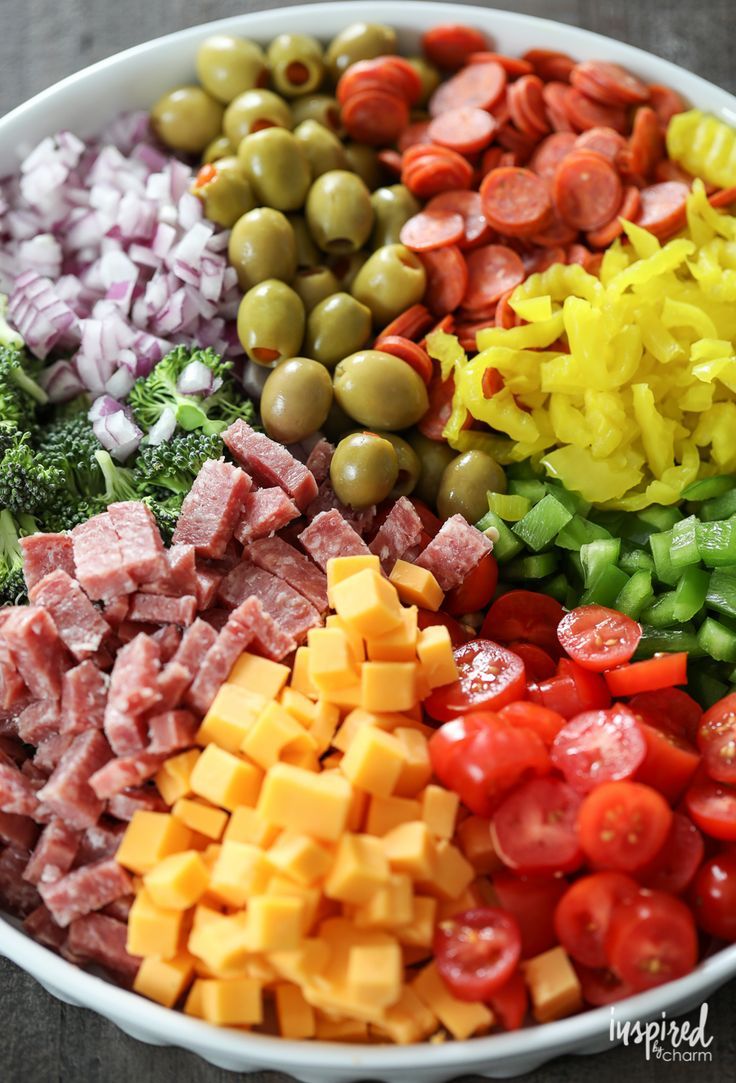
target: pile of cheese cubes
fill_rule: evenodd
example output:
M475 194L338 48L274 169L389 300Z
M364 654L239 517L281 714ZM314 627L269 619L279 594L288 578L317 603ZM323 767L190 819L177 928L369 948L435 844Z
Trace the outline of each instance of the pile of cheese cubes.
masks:
M487 1005L461 1002L447 991L430 956L436 923L484 901L479 873L492 857L489 831L466 820L467 854L455 842L458 796L433 783L420 701L430 690L457 678L451 644L445 627L417 628L417 604L438 609L443 595L432 574L399 561L390 581L381 575L377 557L336 558L328 568L328 595L335 612L297 653L293 669L247 653L239 659L203 721L194 748L164 762L155 781L171 813L136 812L120 845L116 859L135 876L137 893L128 920L128 952L143 957L134 988L167 1007L184 1002L184 1012L218 1025L266 1029L288 1038L417 1042L444 1029L458 1039L489 1030L495 1019Z

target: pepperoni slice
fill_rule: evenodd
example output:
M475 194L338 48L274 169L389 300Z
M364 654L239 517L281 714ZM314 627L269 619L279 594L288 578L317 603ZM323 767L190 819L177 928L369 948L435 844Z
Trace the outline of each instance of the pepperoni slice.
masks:
M524 266L518 254L505 245L487 245L470 252L467 258L468 284L462 302L465 309L473 311L496 304L505 293L523 282L526 276Z
M366 89L357 92L350 97L342 107L342 123L349 136L356 141L376 145L382 145L394 143L408 122L409 108L405 99L387 91L376 89Z
M545 84L543 91L543 97L548 118L555 131L569 132L573 130L568 114L566 106L569 88L564 82L554 81Z
M530 239L535 244L548 248L564 247L574 242L577 238L578 230L564 222L555 215L552 220L543 231L534 234Z
M680 181L690 186L694 178L677 163L669 159L665 158L655 166L654 177L657 182L676 181Z
M432 325L433 319L425 305L418 303L409 307L384 328L376 339L376 344L386 337L399 336L414 340L422 336Z
M586 238L589 244L595 248L606 248L619 236L623 233L623 227L620 219L636 222L641 209L641 199L640 190L632 184L625 189L621 205L612 219L600 229L588 232Z
M430 99L429 106L430 116L434 117L450 109L465 107L477 107L491 111L505 91L507 78L504 68L498 62L492 61L486 63L469 65L439 86Z
M400 242L415 252L424 252L455 244L464 237L465 229L463 216L451 210L441 209L425 209L407 220L402 227L400 233Z
M416 106L422 97L423 85L419 73L409 61L403 57L395 55L387 55L376 59L382 61L385 70L392 72L394 78L402 83L406 100L410 106Z
M575 65L569 78L572 84L589 96L605 104L626 106L648 102L650 94L649 89L641 80L619 65L611 62L604 61L588 60Z
M565 262L568 264L579 264L587 271L590 267L593 257L593 253L583 244L576 243L569 246L567 249Z
M522 237L530 236L545 228L552 216L552 207L547 185L539 176L530 170L517 167L501 167L486 175L482 182L480 190L484 214L493 228L506 235Z
M673 116L684 111L687 107L685 102L679 93L667 86L656 84L650 84L649 88L650 104L654 110L662 127L666 128Z
M432 120L429 126L428 133L432 141L461 153L467 154L484 149L491 141L496 130L497 123L494 117L484 110L474 107L462 107L448 110Z
M547 181L552 181L558 164L564 158L575 148L577 138L573 132L555 132L548 136L540 143L532 156L529 165L531 169Z
M428 132L430 121L426 120L420 120L409 124L402 132L399 137L397 142L398 150L403 153L412 146L422 144L428 144L432 142Z
M439 250L420 253L420 258L425 268L427 279L425 294L425 302L436 316L441 317L453 312L462 302L468 286L468 266L462 252L454 245Z
M496 146L492 146L485 151L481 160L480 170L481 176L484 176L493 169L497 168L501 164L501 159L504 153L503 148Z
M543 49L528 50L524 55L524 59L531 63L537 75L545 82L556 81L569 82L570 75L575 66L575 61L568 55L559 51Z
M561 162L556 171L553 186L554 201L558 213L564 222L576 229L587 231L600 229L613 218L621 204L622 188L620 177L611 163L598 154L590 151L576 151Z
M506 124L499 129L495 140L503 147L516 154L518 162L526 162L529 158L536 146L539 138L539 133L531 135L518 130L510 124Z
M581 132L596 127L609 127L622 134L627 131L627 119L625 110L619 106L607 105L593 99L573 86L565 88L564 107L573 128Z
M620 156L618 162L620 170L636 176L649 177L665 154L664 138L656 112L650 106L643 106L636 111L631 135L627 146Z
M380 337L380 348L381 352L389 353L403 360L419 374L425 384L429 385L433 375L433 367L432 362L427 352L414 342L404 337L394 335L384 336Z
M578 136L576 142L576 149L593 151L600 154L615 164L619 155L627 146L626 140L621 134L608 127L592 127Z
M714 192L708 197L711 206L717 209L725 208L729 207L736 202L736 187L731 187Z
M402 181L411 192L423 199L428 199L442 192L458 189L470 189L473 178L473 168L464 157L449 149L435 144L419 145L411 148L403 155Z
M524 260L527 275L535 273L541 273L554 264L564 264L566 261L566 249L560 246L546 249L541 247L536 249L530 258ZM554 345L554 349L565 350L558 342Z
M462 216L464 224L464 234L462 239L457 242L461 250L474 247L489 240L492 232L483 213L481 197L479 193L474 191L459 190L445 192L433 198L424 210L431 211L438 210L451 211Z
M545 105L543 95L543 81L536 75L526 75L508 87L507 99L512 119L519 130L535 138L545 134L550 131L550 125L546 115Z
M510 299L513 293L513 289L510 289L499 298L495 312L495 326L505 329L510 329L519 325L521 321L510 305ZM484 377L483 386L483 390L485 397L491 397L488 391L494 392L500 388L491 389L486 387L486 382ZM487 373L494 373L497 371L489 368Z
M686 200L689 193L688 185L679 181L670 181L649 186L641 190L641 211L637 224L661 239L669 236L684 226L686 217Z
M468 57L467 64L474 64L496 62L502 66L510 78L515 78L528 74L532 74L534 70L533 65L527 61L522 59L492 52L484 51L479 51L472 54Z
M351 65L339 79L336 90L336 96L339 103L344 106L350 97L362 90L380 90L391 93L413 105L420 99L422 87L419 75L408 62L399 57L384 56L371 59L360 60Z
M475 28L457 24L447 24L434 27L424 33L422 37L422 48L428 59L439 67L448 70L456 70L463 67L473 53L485 50L488 45L488 39L484 33Z

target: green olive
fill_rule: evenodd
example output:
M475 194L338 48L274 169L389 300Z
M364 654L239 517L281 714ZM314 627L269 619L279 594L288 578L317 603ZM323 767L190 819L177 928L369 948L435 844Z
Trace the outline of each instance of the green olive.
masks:
M302 300L306 313L309 314L318 304L339 291L339 284L333 272L325 266L315 265L315 266L299 268L291 284Z
M374 213L374 225L371 237L371 247L375 249L388 245L399 243L401 228L408 219L419 212L421 206L408 189L402 183L376 189L370 197Z
M352 64L359 60L370 59L383 55L395 53L397 48L397 35L391 27L384 25L359 22L346 27L333 38L326 51L326 61L335 80Z
M319 362L305 357L295 357L283 361L270 372L263 387L260 404L261 417L267 433L270 437L283 443L294 443L314 434L322 427L328 415L333 399L332 383L329 373Z
M374 148L364 144L347 142L344 148L348 163L347 168L358 175L371 192L382 184L383 171Z
M315 120L334 134L339 135L342 131L340 105L334 97L320 94L321 95L311 95L293 100L291 106L295 126L306 120Z
M322 427L322 432L328 440L335 444L347 434L354 429L354 421L344 412L333 396L333 402L327 417Z
M260 203L282 211L298 209L302 206L310 187L311 173L309 162L302 148L292 132L279 127L272 127L250 134L241 141L238 151L238 158Z
M238 148L241 140L251 133L271 127L292 128L292 117L288 102L268 89L253 89L245 92L237 97L228 105L223 118L224 132L234 146Z
M454 458L444 470L440 483L437 499L437 511L444 520L459 512L471 523L477 522L488 510L487 492L506 492L506 480L504 472L495 459L481 451L471 450Z
M226 157L231 157L236 156L236 148L232 145L227 137L223 135L219 135L206 147L202 155L202 163L207 164L212 163Z
M420 258L402 244L391 244L378 249L372 254L358 273L353 283L351 293L371 309L375 325L383 327L412 305L422 300L426 284L426 273Z
M229 240L228 252L230 264L237 270L240 287L246 290L267 279L277 278L289 282L294 275L297 265L297 255L294 231L287 218L279 211L264 207L254 209L241 217L234 225Z
M205 90L218 100L227 104L245 91L262 86L268 77L268 70L265 56L262 49L251 41L227 34L217 34L205 40L198 49L196 60L197 75Z
M237 158L232 157L219 159L216 165L210 165L207 171L207 179L201 184L196 181L192 191L203 203L205 215L210 220L226 228L231 228L237 220L256 205L250 185L241 168Z
M305 351L328 368L333 368L340 360L362 348L371 338L372 330L371 311L348 293L336 292L322 301L314 307L308 317Z
M237 329L240 342L250 359L261 365L270 366L286 358L297 356L302 344L305 320L304 307L298 294L284 282L276 279L268 279L251 288L241 300L237 317Z
M421 464L421 472L415 491L416 496L432 507L435 506L441 479L445 469L456 456L456 452L443 441L429 439L418 430L412 430L407 437L418 457Z
M223 121L223 106L198 86L182 86L162 96L153 106L150 116L152 128L160 140L169 148L188 154L200 154L220 134Z
M296 240L297 262L298 267L310 267L319 264L321 257L321 253L313 241L304 217L300 214L288 214L287 218L292 226Z
M319 89L324 77L325 69L322 47L316 39L308 35L285 33L277 36L271 43L268 49L268 60L271 71L271 79L277 91L287 97L296 97L312 94Z
M311 233L318 246L325 252L339 254L357 251L368 240L373 222L373 213L368 190L356 174L343 170L332 170L316 178L309 191L306 202L306 219Z
M316 178L331 170L346 170L348 165L345 149L339 138L315 120L305 120L294 129L294 134L310 164L312 176Z
M360 424L370 428L392 431L402 430L416 423L428 409L428 397L426 387L420 376L406 363L395 356L376 350L363 350L344 359L336 367L333 380L336 399L345 412Z
M330 479L337 498L348 506L363 508L379 503L388 497L396 483L399 473L399 463L393 444L386 438L371 432L353 434L342 439L336 448L330 466Z
M421 473L421 463L414 449L405 439L393 433L387 432L379 432L378 434L391 442L397 454L399 469L397 480L389 496L396 499L402 496L407 496L415 490Z
M426 59L419 56L406 58L420 77L422 88L421 94L418 105L425 106L432 94L437 88L441 80L441 75L438 69Z
M366 252L358 251L353 253L328 257L327 263L339 282L338 288L349 291L356 276L368 257Z

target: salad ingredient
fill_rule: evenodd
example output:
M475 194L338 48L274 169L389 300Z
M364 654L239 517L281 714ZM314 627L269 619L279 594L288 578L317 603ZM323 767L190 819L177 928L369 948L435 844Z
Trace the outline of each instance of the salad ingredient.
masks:
M320 429L327 417L333 398L332 383L324 366L308 358L293 357L282 362L270 373L263 387L260 405L260 411L264 426L269 436L284 443L295 443L312 435ZM298 402L300 408L294 409Z
M574 960L586 966L603 968L608 965L605 945L612 914L616 907L637 897L640 890L639 884L626 874L617 872L598 872L581 878L568 887L556 906L554 916L555 930L561 944Z
M730 940L734 937L734 912L733 901L734 877L736 873L736 862L732 854L724 853L705 862L701 867L695 879L692 893L694 911L698 925L708 933L719 938Z
M217 34L205 39L197 51L196 64L197 77L206 91L219 101L228 104L245 91L263 86L267 80L268 70L264 53L258 45L246 39L226 34Z
M223 156L201 168L196 178L193 192L203 202L205 217L221 226L229 229L245 214L253 209L255 205L253 191L236 157Z
M23 550L20 540L25 536L36 534L37 525L31 516L20 516L17 522L9 510L3 509L0 513L0 596L3 605L16 605L26 592L23 574Z
M474 1002L486 1000L501 989L512 976L518 963L520 951L520 933L513 915L503 910L488 907L461 913L439 924L435 933L433 948L439 973L452 994L459 999Z
M626 872L632 872L648 864L663 846L672 822L672 812L663 797L649 787L630 781L613 781L603 783L586 796L580 809L579 819L580 841L587 858L597 865Z
M255 132L274 126L291 130L293 126L293 116L289 105L282 97L268 89L254 88L241 93L229 103L223 117L223 130L230 143L237 151L243 139Z
M290 287L278 279L267 279L252 287L244 296L238 308L238 336L248 357L257 364L268 366L297 355L303 339L305 322L304 307L298 294Z
M540 875L572 871L582 865L583 857L576 827L580 806L579 794L558 778L546 777L523 781L504 797L493 812L491 824L492 837L496 851L506 866L524 873ZM526 775L543 770L534 763L528 766ZM530 732L520 728L513 731L520 737Z
M697 935L692 915L685 903L671 895L643 890L632 900L624 904L613 913L606 941L606 949L608 957L623 981L637 992L659 984L664 980L673 980L691 971L697 959Z
M402 430L416 423L426 411L428 401L425 383L409 365L390 354L377 350L362 350L345 358L335 367L333 384L336 402L355 421L372 429Z
M339 291L339 283L332 270L326 266L316 265L298 269L292 281L292 287L299 295L304 306L307 317L317 305Z
M631 618L601 606L582 606L565 615L558 626L557 633L561 645L574 660L586 668L602 671L628 662L634 653L641 638L641 629Z
M250 183L257 201L280 211L293 211L302 207L311 183L311 170L308 158L296 136L284 128L276 126L253 132L242 140L238 148L238 159Z
M447 466L455 459L456 455L449 446L441 442L429 439L418 430L412 430L409 436L409 440L421 463L421 471L415 491L417 496L423 501L431 506L435 505L442 476Z
M496 710L508 703L519 698L524 687L524 668L519 658L491 641L478 639L460 648L456 654L456 662L459 673L458 681L430 698L425 706L429 714L438 721L447 721L459 714L471 711Z
M193 155L201 153L221 131L223 114L222 105L198 86L183 86L169 92L156 102L151 111L151 124L160 141L172 149Z
M365 347L371 339L372 318L370 309L348 293L336 290L314 306L307 318L305 349L309 355L328 368L333 368L339 361Z
M396 31L392 28L383 24L358 22L347 27L333 38L326 51L326 60L334 79L339 78L347 68L358 61L395 53L397 45Z
M403 244L385 245L376 250L360 268L350 289L356 299L366 305L371 311L375 324L382 328L423 297L426 280L425 270L419 258Z
M727 188L733 185L732 164L736 150L733 129L719 118L696 109L679 110L668 125L666 134L667 148L670 158L682 165L692 175L700 177L707 183Z
M271 78L278 92L288 97L295 97L309 94L318 89L322 82L324 74L323 52L320 43L314 38L308 35L285 33L279 35L270 43L267 54Z
M375 249L399 243L403 225L420 211L420 204L402 183L378 188L371 193L371 204L373 209L374 221L371 237L371 246Z
M247 212L234 223L228 245L229 261L236 271L240 288L247 290L267 279L278 279L289 282L296 271L297 263L296 241L293 228L289 221L281 212L268 207L260 207Z
M503 492L506 482L503 470L492 457L481 451L472 450L458 456L447 465L440 480L436 499L437 509L444 520L456 514L461 514L470 522L475 522L481 519L487 507L487 492Z
M377 504L388 497L397 482L399 471L399 463L395 448L387 438L371 433L358 433L344 438L337 446L330 465L330 479L335 492L342 503L352 507L361 508Z
M645 758L647 750L647 742L635 717L627 708L616 706L606 710L590 711L577 715L560 728L551 744L551 760L578 793L588 792L603 781L616 781L633 777Z
M344 146L340 140L334 133L314 119L308 119L301 122L294 130L294 135L308 160L312 179L332 170L346 170L348 166L348 161Z
M366 243L373 227L373 212L370 195L365 183L357 174L346 170L335 169L327 172L316 178L309 189L305 207L306 220L313 239L321 250L330 254L349 254L357 251Z

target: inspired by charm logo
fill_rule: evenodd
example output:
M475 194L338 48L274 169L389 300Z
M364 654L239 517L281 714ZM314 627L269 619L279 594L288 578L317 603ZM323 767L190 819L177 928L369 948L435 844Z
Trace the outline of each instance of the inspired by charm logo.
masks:
M639 1020L620 1020L616 1018L615 1007L611 1007L611 1016L609 1033L611 1042L621 1042L624 1046L643 1045L646 1060L656 1059L666 1062L708 1062L712 1060L712 1053L708 1048L714 1039L705 1032L709 1006L706 1001L701 1007L699 1019L696 1025L687 1020L668 1019L663 1011L660 1019L643 1022Z

